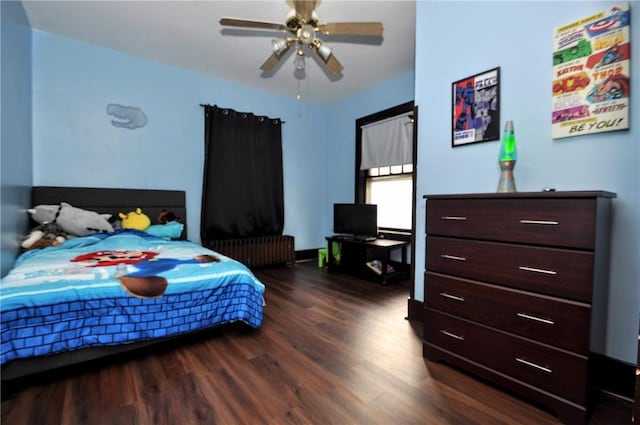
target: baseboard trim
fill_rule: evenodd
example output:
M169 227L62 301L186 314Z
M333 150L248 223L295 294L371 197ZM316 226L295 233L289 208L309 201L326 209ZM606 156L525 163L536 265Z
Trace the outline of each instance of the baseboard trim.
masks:
M296 261L313 260L317 260L318 256L318 249L309 249L307 250L301 250L295 251L295 257Z
M416 300L412 298L408 298L407 312L407 318L413 320L421 322L423 321L423 315L424 305L422 301Z
M589 363L591 382L592 387L604 393L615 395L624 399L633 400L635 391L635 374L636 366L604 355L591 352L590 355L590 361Z

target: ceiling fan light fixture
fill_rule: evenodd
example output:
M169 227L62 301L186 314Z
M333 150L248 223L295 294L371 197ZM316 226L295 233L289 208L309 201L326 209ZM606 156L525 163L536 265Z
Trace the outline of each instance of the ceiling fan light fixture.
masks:
M310 25L302 25L297 31L296 35L300 43L307 45L313 44L316 39L315 36L315 28Z
M275 54L279 55L283 53L287 48L288 44L286 39L272 39L272 50Z
M305 60L304 53L301 48L299 49L294 60L294 66L296 70L304 70L306 66Z
M332 48L329 47L325 45L322 44L317 47L317 51L318 53L325 62L328 60L332 53Z

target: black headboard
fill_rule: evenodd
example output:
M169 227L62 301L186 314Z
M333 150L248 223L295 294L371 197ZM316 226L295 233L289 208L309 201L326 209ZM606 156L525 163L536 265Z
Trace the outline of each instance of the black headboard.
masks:
M43 186L33 186L31 193L32 206L44 204L55 205L65 201L75 207L106 214L111 214L117 217L118 213L127 213L139 207L151 220L152 224L155 224L159 212L164 209L175 213L185 225L181 238L185 239L187 235L186 210L186 196L184 191L174 190L137 189L98 188Z

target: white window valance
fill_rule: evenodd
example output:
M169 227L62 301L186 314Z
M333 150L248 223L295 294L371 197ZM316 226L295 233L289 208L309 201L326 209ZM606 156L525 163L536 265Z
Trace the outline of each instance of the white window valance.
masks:
M411 117L412 111L404 114L366 125L361 127L362 133L361 160L360 169L365 170L378 167L408 164L412 163L413 159L413 123Z

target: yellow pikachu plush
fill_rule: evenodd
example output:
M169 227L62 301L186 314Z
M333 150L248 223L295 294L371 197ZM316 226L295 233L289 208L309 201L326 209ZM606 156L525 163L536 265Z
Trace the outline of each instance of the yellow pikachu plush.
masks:
M119 213L119 217L122 219L122 228L127 229L134 229L142 231L145 231L151 224L149 217L143 213L141 209L137 207L136 211L133 211L126 214L122 213Z

